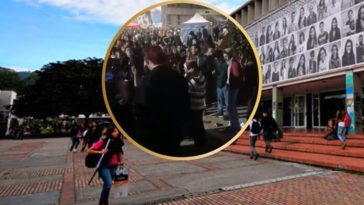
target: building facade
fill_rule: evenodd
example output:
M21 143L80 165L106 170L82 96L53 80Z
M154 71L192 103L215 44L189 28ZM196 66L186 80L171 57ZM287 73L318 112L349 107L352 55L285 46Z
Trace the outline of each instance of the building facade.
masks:
M217 22L221 20L222 20L221 14L218 13L208 8L201 6L193 4L186 4L180 3L182 4L171 4L164 6L161 7L162 19L162 23L163 27L178 27L184 22L190 19L196 13L200 14L201 15L210 22Z
M352 125L351 132L358 133L363 133L363 103L364 67L364 0L251 0L234 11L231 15L245 27L255 44L260 57L263 74L263 88L261 105L271 110L273 115L281 126L293 128L325 128L328 124L330 119L335 118L337 110L346 108L352 119Z
M13 116L11 114L9 108L13 105L15 98L16 100L17 93L13 91L10 91L0 90L0 136L4 136L8 129L9 129L10 123L11 120Z

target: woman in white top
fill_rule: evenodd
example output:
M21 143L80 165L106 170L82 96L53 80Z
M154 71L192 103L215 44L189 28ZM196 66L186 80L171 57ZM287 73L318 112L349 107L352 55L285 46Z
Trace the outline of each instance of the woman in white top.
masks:
M328 67L327 53L325 48L323 47L321 47L319 51L317 63L318 63L318 70L319 72L326 71Z
M305 50L305 35L304 31L301 31L299 34L299 42L297 50L298 50L298 53L304 52Z
M275 61L276 60L278 60L280 55L280 51L278 43L278 41L276 41L275 44L273 53Z

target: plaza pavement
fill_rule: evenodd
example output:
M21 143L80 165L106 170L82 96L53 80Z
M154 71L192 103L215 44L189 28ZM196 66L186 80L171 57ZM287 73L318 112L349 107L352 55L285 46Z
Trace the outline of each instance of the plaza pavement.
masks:
M297 164L267 159L250 160L247 156L228 152L222 152L204 159L189 161L170 161L157 158L146 154L127 142L124 148L126 165L130 168L129 189L129 196L121 199L115 199L111 197L111 204L237 204L360 204L364 204L364 176ZM84 167L84 159L85 153L74 153L67 151L71 141L67 138L51 138L47 139L35 139L18 141L10 140L0 140L0 205L28 205L32 204L43 205L67 204L96 205L101 189L102 182L96 177L90 186L87 183L93 170Z

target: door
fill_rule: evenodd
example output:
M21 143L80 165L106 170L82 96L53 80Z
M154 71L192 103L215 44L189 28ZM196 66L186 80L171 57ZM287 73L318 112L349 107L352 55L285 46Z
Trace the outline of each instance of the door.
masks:
M295 128L305 128L306 126L306 96L304 95L293 96L293 115L292 120L293 118L293 123L292 123Z
M312 99L312 122L313 128L319 128L321 127L320 112L320 94L313 94Z

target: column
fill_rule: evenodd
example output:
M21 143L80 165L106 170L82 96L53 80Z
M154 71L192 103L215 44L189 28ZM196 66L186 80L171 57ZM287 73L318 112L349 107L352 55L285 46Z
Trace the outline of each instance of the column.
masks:
M353 71L348 71L346 74L346 107L349 114L352 122L351 126L350 133L360 134L364 131L362 131L363 127L361 122L362 112L362 105L361 98L362 94L361 81L361 73L353 73Z
M269 1L267 0L263 0L262 3L262 14L263 16L267 14L269 9Z
M283 89L276 86L274 86L272 90L272 115L275 119L279 127L282 127L283 125Z
M241 23L244 27L247 23L248 13L246 8L243 8L241 11Z
M235 15L235 20L241 25L242 25L241 18L241 13L240 12L236 12Z
M254 12L255 14L254 19L259 19L262 15L262 0L256 0L255 3L255 12Z
M254 18L254 3L255 2L251 3L248 5L247 18L247 22L248 24L253 22Z
M271 11L279 7L279 1L277 0L269 0L269 11Z

